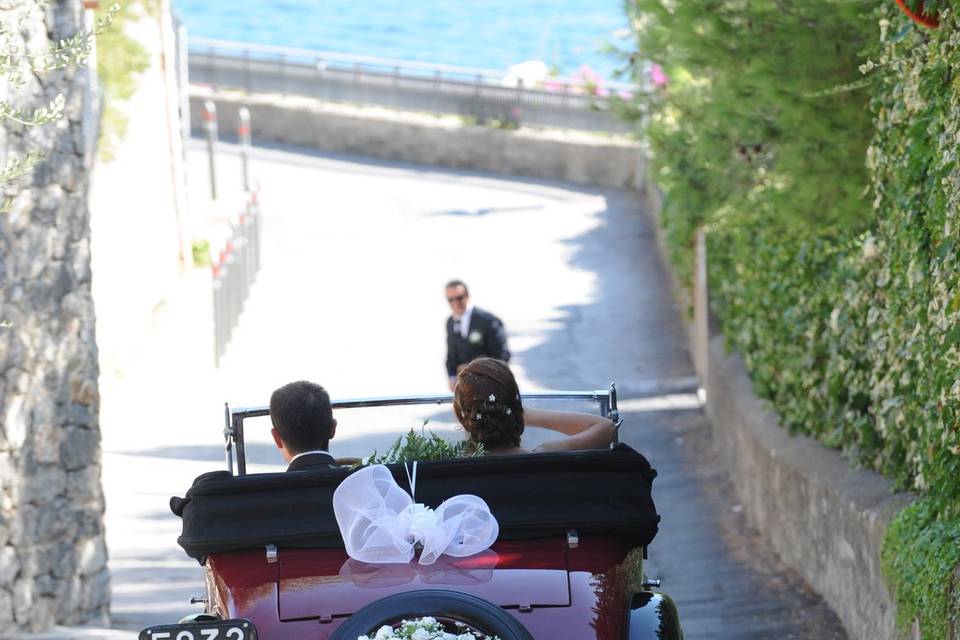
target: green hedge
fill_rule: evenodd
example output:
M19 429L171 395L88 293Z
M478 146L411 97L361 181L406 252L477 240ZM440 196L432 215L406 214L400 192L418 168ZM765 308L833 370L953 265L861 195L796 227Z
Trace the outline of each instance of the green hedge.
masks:
M884 564L895 589L901 624L918 617L925 638L945 638L949 574L960 560L960 211L960 25L943 2L939 31L916 28L893 4L818 0L809 3L633 0L628 9L638 33L638 60L652 59L667 68L671 83L636 110L650 110L648 132L657 179L666 196L662 216L680 273L688 273L693 230L703 223L709 234L711 303L732 346L743 355L759 395L769 399L791 431L809 434L924 496L921 503L897 516L885 542Z
M736 0L635 0L627 6L638 37L636 65L655 60L667 70L669 86L653 93L652 112L644 132L655 153L657 181L666 195L662 217L681 269L688 273L687 255L694 229L702 223L742 226L739 217L762 211L761 218L795 236L809 225L826 235L850 226L863 227L870 219L861 195L868 181L863 159L871 126L867 92L855 87L862 79L857 68L876 39L875 22L862 16L874 3L857 1L787 3L765 0L747 3ZM638 111L646 113L652 107L644 98Z
M960 137L960 30L954 16L944 10L942 29L933 32L915 28L895 12L884 34L884 48L876 63L879 83L873 102L877 129L867 157L871 172L877 223L874 228L878 255L864 281L852 284L842 306L844 314L869 321L869 329L876 338L866 354L868 369L863 375L849 376L850 383L867 386L871 393L869 410L880 446L872 453L878 466L919 491L928 493L949 515L960 516L960 332L960 243L960 173L956 161Z

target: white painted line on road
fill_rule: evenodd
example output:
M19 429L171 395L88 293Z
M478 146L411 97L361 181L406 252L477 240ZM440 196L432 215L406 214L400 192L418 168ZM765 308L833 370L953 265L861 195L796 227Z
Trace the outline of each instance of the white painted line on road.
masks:
M697 409L703 406L698 394L672 394L635 399L618 400L618 409L621 413L626 412L643 412L669 410L682 410Z

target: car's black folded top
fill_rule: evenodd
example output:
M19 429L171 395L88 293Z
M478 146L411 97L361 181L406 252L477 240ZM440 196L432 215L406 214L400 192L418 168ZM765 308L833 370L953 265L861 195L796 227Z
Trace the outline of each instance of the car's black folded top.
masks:
M562 535L572 529L584 533L600 533L618 536L638 546L647 546L657 533L659 520L650 491L656 473L643 456L625 445L618 445L616 449L476 458L437 462L422 462L417 465L416 500L434 508L452 495L475 494L484 499L499 522L501 541ZM171 498L171 510L183 520L182 535L177 539L188 555L201 561L209 554L273 544L282 547L317 548L343 548L343 543L332 508L332 495L337 486L351 472L347 467L309 471L232 476L226 471L203 474L196 479L184 498ZM409 484L402 464L388 465L398 485L409 490Z

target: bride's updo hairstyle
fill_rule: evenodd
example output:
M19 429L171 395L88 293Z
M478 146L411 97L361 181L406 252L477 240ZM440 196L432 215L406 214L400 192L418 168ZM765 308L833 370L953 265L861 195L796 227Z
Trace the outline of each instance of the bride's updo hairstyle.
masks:
M457 419L467 432L472 443L481 444L488 450L519 446L524 427L523 412L517 383L507 364L498 359L483 357L472 361L463 368L458 376L454 392L453 408Z

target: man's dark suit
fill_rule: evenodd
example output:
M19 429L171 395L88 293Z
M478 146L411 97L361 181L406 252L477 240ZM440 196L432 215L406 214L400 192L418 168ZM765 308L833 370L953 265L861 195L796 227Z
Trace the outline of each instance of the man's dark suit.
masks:
M286 471L302 471L323 469L338 468L339 466L331 455L322 453L308 453L291 461Z
M447 342L447 354L446 365L448 376L456 377L458 367L478 357L487 356L509 361L510 353L507 347L506 331L501 320L492 314L474 306L471 313L468 337L462 337L453 317L449 317L446 324Z

